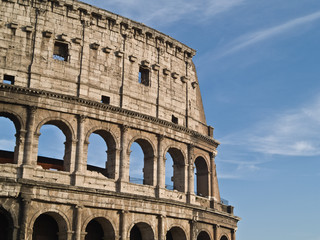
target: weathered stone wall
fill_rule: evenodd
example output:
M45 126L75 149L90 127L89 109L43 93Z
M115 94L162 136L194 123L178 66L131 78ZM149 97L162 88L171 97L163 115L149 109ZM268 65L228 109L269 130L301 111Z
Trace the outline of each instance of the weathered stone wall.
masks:
M57 240L90 239L87 227L92 223L101 227L104 239L127 239L138 229L143 240L155 239L180 240L235 240L235 232L239 218L233 215L233 207L221 203L214 159L219 142L213 139L212 128L206 125L198 82L192 59L194 50L159 32L131 20L77 1L53 1L1 0L0 6L0 75L4 81L0 83L0 117L6 117L14 123L16 131L16 145L13 153L0 151L0 222L8 225L6 233L9 239L31 239L37 228L39 219L53 220L59 228ZM59 128L66 137L64 159L49 159L38 156L40 130L45 125L53 125ZM90 166L87 161L89 138L93 133L100 135L106 143L108 150L105 168ZM133 183L130 179L130 148L134 142L139 144L143 151L143 184ZM173 189L169 189L165 184L166 153L171 155L173 162ZM197 176L196 187L193 181Z
M0 59L0 75L7 74L15 77L15 85L40 89L66 94L96 101L100 101L102 96L110 97L110 105L117 106L147 114L171 122L173 114L178 120L178 124L205 134L208 133L195 69L191 60L196 51L159 32L144 25L86 4L74 1L46 1L10 0L1 2L0 36L1 44ZM53 57L55 53L55 44L61 44L66 47L66 59L62 60ZM146 85L139 83L139 70L142 65L149 73L149 83Z

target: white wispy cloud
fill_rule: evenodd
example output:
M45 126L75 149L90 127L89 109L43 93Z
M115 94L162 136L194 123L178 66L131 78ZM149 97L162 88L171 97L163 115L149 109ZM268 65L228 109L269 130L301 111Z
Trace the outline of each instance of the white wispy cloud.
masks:
M197 1L191 0L152 0L118 0L106 2L91 0L85 0L84 2L109 10L141 22L151 26L155 24L160 25L166 25L181 20L192 20L196 22L201 22L220 13L227 11L246 1L247 0L201 0Z
M13 150L15 146L15 139L0 139L0 149L2 150L13 151Z
M216 54L216 58L220 58L238 51L242 49L258 43L269 39L286 33L289 31L291 31L303 26L306 24L313 22L320 19L320 11L301 17L296 18L276 26L269 28L249 33L239 37L224 47L220 54Z
M320 156L320 97L311 103L296 109L292 109L268 118L252 127L225 137L220 140L224 144L244 147L248 151L266 154L274 154L286 156Z

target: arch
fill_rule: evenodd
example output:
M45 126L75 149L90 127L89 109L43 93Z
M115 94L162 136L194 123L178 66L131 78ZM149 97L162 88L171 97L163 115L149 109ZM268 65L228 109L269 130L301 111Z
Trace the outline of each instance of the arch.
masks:
M73 141L71 140L75 139L75 134L74 130L72 126L69 122L62 118L50 118L52 117L42 120L37 126L35 132L36 135L40 135L40 130L43 125L53 125L57 127L63 132L66 137L67 142L68 141Z
M204 231L200 231L200 232L197 237L197 240L211 240L211 238L208 232Z
M13 239L13 235L14 225L13 220L9 212L4 209L1 206L0 209L0 224L1 228L0 235L0 240L11 240Z
M133 226L130 230L130 240L154 240L154 232L152 228L148 223L143 222L139 222L133 225Z
M114 228L110 221L106 219L103 217L95 217L88 222L85 229L86 233L85 240L100 240L107 239L114 240L115 238L115 233Z
M118 143L117 143L115 135L109 130L105 130L98 127L96 127L92 129L87 133L85 142L88 143L86 151L87 155L87 170L99 172L106 176L106 177L114 179L115 177L116 169L117 147ZM107 152L107 155L104 169L103 167L94 165L88 164L88 155L90 146L89 139L92 134L96 134L100 136L102 138L106 145L107 149L106 154Z
M128 146L128 151L131 156L131 151L129 151L129 150L133 144L133 143L137 143L141 148L144 156L143 157L143 167L141 170L143 173L143 184L148 185L154 185L155 183L154 175L155 165L155 160L154 162L155 156L155 149L153 143L148 139L144 137L139 136L134 138L133 138ZM131 170L134 166L135 168L134 163L131 158L129 167ZM132 175L131 177L129 173L130 181L132 182L133 177ZM139 182L134 182L137 183Z
M0 110L0 117L5 117L11 120L15 126L16 131L18 134L20 130L24 128L24 122L20 116L14 112L10 111L11 110L6 110L4 111Z
M24 137L23 133L22 126L24 126L23 122L20 116L10 111L0 111L0 118L4 118L9 120L6 120L10 122L13 124L15 133L12 132L12 140L9 140L7 135L4 140L5 140L10 142L8 147L0 149L0 164L3 163L18 163L19 152L20 148L23 144L22 140L21 142L21 137ZM7 127L5 132L8 132L9 128L8 129ZM5 120L0 120L3 121L7 121Z
M198 156L195 160L194 162L195 168L195 193L200 196L206 197L209 196L209 172L207 162L202 156Z
M37 218L43 214L45 214L49 215L54 218L57 223L58 223L59 231L60 235L64 237L58 239L60 240L65 240L64 236L67 237L68 230L69 232L71 228L71 224L64 212L60 211L56 209L45 209L40 211L39 211L33 215L30 221L29 226L33 226Z
M172 179L173 183L173 189L181 192L185 192L186 181L185 174L185 165L186 167L185 160L185 156L181 150L175 147L168 147L164 154L169 153L172 158L173 162L173 175ZM164 158L165 159L166 159L165 155Z
M187 238L185 232L182 228L176 226L172 227L167 233L166 236L166 240L187 240Z
M63 159L56 159L44 157L38 157L37 162L37 164L41 166L45 169L53 169L63 171L70 171L72 149L72 145L74 137L74 132L72 127L68 122L63 119L52 118L48 118L42 121L38 125L36 129L36 136L41 136L40 132L41 128L45 125L52 125L56 127L60 130L61 130L64 135L66 139L64 149L64 154ZM38 148L39 146L39 139L41 138L38 138Z
M32 235L32 239L35 240L39 240L43 239L50 240L67 240L68 238L68 225L65 219L61 215L56 212L50 211L46 212L38 215L35 219L32 225L33 226Z
M228 237L226 235L222 235L224 236L221 236L220 240L228 240Z

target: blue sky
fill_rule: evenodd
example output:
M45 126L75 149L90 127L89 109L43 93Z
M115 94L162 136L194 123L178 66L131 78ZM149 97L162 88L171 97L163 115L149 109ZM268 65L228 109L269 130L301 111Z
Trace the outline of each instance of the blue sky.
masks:
M304 239L313 240L320 240L319 228L320 178L320 47L320 0L314 0L174 0L127 0L97 1L90 0L86 2L143 23L160 31L180 41L197 50L194 60L196 66L208 124L214 126L214 137L221 142L216 160L221 196L235 206L235 214L241 217L237 234L237 240L281 240L285 239L296 240ZM7 139L0 139L1 146L7 144Z
M85 1L92 4L143 23L165 33L197 50L194 60L196 65L208 124L215 128L214 135L221 143L216 160L221 195L235 206L235 213L241 217L237 234L237 240L303 239L320 240L318 230L320 225L319 214L320 191L318 185L320 181L320 65L320 1L314 0L195 0L116 0L114 1Z

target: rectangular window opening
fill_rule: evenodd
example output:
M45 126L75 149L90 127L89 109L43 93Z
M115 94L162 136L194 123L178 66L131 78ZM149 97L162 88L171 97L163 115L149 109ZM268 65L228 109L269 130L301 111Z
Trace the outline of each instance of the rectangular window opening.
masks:
M102 95L101 98L101 103L108 104L110 104L110 98L111 97Z
M15 77L11 75L8 75L4 74L3 81L3 83L7 84L14 85L14 83Z
M139 83L140 83L146 86L149 86L149 69L141 67L140 66L139 73Z
M178 118L173 115L172 116L172 122L176 124L178 124Z
M67 61L68 59L68 45L67 43L59 42L55 42L53 55L53 59L61 61Z

